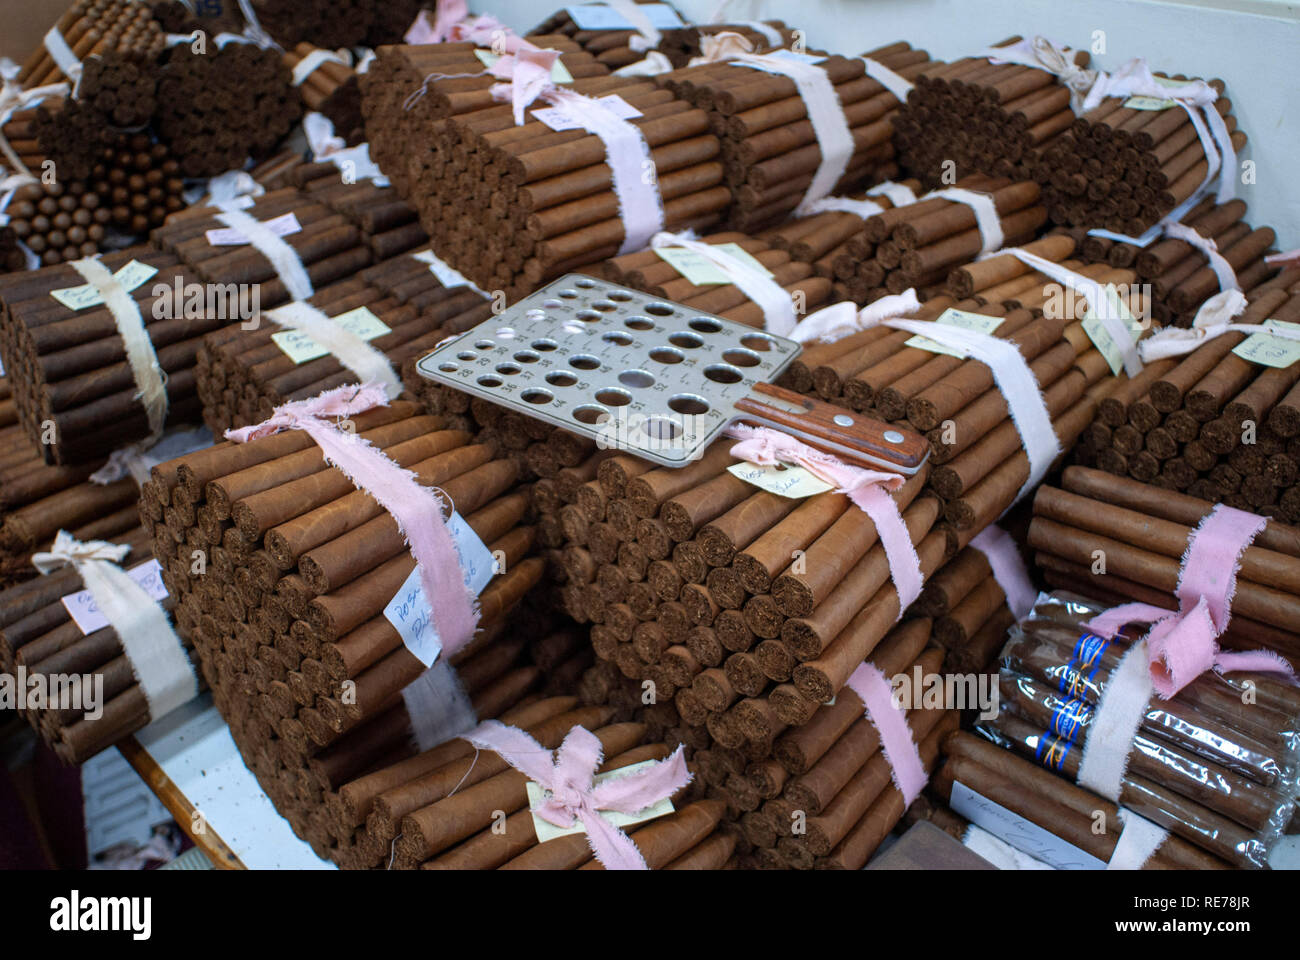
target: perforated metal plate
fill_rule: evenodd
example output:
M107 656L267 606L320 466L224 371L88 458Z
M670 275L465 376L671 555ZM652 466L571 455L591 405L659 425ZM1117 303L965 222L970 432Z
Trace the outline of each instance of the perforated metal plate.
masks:
M422 376L597 441L601 446L622 448L666 466L678 467L696 458L739 415L734 403L748 395L757 383L775 382L801 351L801 344L589 276L571 273L435 350L417 364Z

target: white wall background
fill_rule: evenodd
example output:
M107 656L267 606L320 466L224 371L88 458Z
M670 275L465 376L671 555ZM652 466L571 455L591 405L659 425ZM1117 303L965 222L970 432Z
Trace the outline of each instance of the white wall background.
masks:
M1239 124L1251 140L1238 159L1255 161L1255 185L1240 185L1238 194L1250 203L1249 222L1276 228L1280 249L1300 248L1300 78L1300 3L1283 0L918 0L733 0L727 15L747 19L778 18L807 32L809 46L852 55L902 38L929 51L936 58L950 60L1010 36L1039 34L1075 47L1091 49L1094 31L1105 31L1106 53L1094 58L1094 65L1113 71L1135 56L1144 56L1155 70L1224 79ZM490 12L518 31L530 29L562 5L558 0L472 0L475 12ZM706 22L719 0L672 0L685 17Z

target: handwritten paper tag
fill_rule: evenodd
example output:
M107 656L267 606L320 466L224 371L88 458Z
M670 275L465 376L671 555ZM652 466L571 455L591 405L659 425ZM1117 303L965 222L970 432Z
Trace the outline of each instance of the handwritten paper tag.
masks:
M533 781L527 781L526 786L530 809L538 842L542 843L565 836L587 833L585 827L576 817L569 827L559 827L538 815L537 811L552 793ZM634 813L624 813L616 811L600 811L599 815L613 826L622 829L673 813L674 808L669 797ZM594 776L593 783L597 786L606 781L628 776L653 765L659 761L646 761Z
M408 650L427 667L433 666L442 648L432 618L431 605L425 595L418 564L383 611L384 615L398 632ZM458 513L454 512L446 524L455 545L466 588L477 598L497 571L495 558L468 524Z
M301 330L285 330L272 335L272 340L296 365L330 355L328 350ZM364 306L333 318L334 323L363 340L370 341L393 331Z
M955 781L951 793L951 805L953 810L1009 845L1059 869L1066 870L1104 870L1106 863L1025 818L972 790L960 781Z
M244 245L250 242L243 232L233 228L207 230L205 235L210 245L217 246L231 246ZM290 212L274 219L263 222L263 226L280 238L301 232L302 228L294 213Z
M582 30L636 30L636 26L611 6L600 3L566 6L566 11L575 24ZM681 28L684 24L677 12L667 4L660 3L639 4L639 11L645 14L651 25L658 30Z
M1234 354L1254 363L1280 369L1288 368L1300 359L1300 340L1293 340L1262 332L1253 334L1232 350ZM1300 324L1270 319L1265 321L1265 325L1276 326L1300 334Z
M834 487L817 478L803 467L792 465L758 466L747 463L737 463L727 469L732 475L765 491L791 499L802 499L831 491Z
M76 311L104 304L103 297L93 285L86 284L78 286L51 291L51 296L67 308ZM158 273L157 268L133 260L114 273L114 279L128 292L132 292Z
M84 635L88 635L109 626L109 622L100 610L89 590L85 590L63 597L61 601L72 618ZM161 579L161 565L157 559L152 559L127 571L129 577L133 580L154 600L160 602L168 597L168 592Z
M585 129L586 124L565 105L533 110L533 117L555 131L563 131L577 129ZM628 120L642 116L641 112L616 95L610 95L597 98L597 102L621 119Z
M693 284L700 285L729 284L735 282L723 269L694 251L682 248L665 248L654 251L664 260L672 265L680 273ZM716 244L715 249L740 261L768 278L774 276L763 265L736 243Z
M1090 304L1082 324L1084 331L1107 362L1113 374L1118 375L1124 364L1122 352ZM1113 313L1121 318L1127 326L1135 342L1141 336L1142 326L1119 295L1113 284L1107 284L1103 289Z
M563 63L557 58L552 67L551 80L556 83L572 83L574 79ZM488 50L476 49L474 52L476 57L483 63L485 67L490 68L500 59L499 55Z
M990 335L1000 326L1004 318L990 316L954 309L948 309L936 319L936 323ZM904 342L906 346L960 358L964 356L961 351L937 342L921 335L917 335Z

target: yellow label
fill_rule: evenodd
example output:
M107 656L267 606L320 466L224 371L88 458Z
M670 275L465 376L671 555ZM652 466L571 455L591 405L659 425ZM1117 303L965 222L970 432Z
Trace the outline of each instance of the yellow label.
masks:
M550 791L530 780L526 785L530 809L538 842L542 843L565 836L586 833L586 828L576 817L569 827L560 827L539 816L537 812L542 803L551 796ZM624 813L616 811L600 811L598 815L614 826L621 829L672 813L674 809L670 797L634 813ZM593 783L597 786L606 781L625 777L652 766L658 761L646 761L594 776Z
M1281 337L1261 332L1251 335L1233 350L1234 354L1256 364L1282 369L1289 367L1300 359L1300 340ZM1263 325L1279 327L1300 335L1300 324L1270 319Z
M330 351L301 330L285 330L272 335L273 342L297 365L329 355ZM391 328L385 324L366 307L361 307L331 319L335 324L365 341L370 341L391 332Z
M747 463L737 463L728 468L729 472L740 479L770 493L792 499L803 499L833 490L833 486L817 478L803 467L792 465L758 466Z
M692 283L696 285L712 285L734 283L733 279L721 268L695 251L678 247L656 249L656 253ZM716 250L737 260L770 279L773 274L735 242L713 246Z
M51 296L67 308L76 311L104 304L103 297L93 285L86 284L78 286L51 291ZM133 291L158 273L157 268L133 260L114 273L114 278L128 292Z
M1124 367L1123 353L1090 304L1082 323L1084 331L1103 356L1114 375L1118 374ZM1142 325L1133 315L1112 283L1102 289L1115 315L1121 318L1135 343L1142 333Z
M936 319L935 323L990 335L1000 326L1004 318L953 309L948 309ZM960 358L966 356L962 351L952 348L921 335L917 335L905 342L906 346Z

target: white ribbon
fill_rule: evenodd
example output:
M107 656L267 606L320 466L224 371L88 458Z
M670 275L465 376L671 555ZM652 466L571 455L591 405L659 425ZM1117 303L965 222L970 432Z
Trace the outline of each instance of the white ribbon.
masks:
M478 286L437 256L433 251L431 249L412 254L412 258L429 265L430 270L444 287L449 288L464 286L470 288L485 299L492 299L491 295Z
M1221 291L1241 290L1232 266L1218 251L1217 245L1213 239L1204 237L1193 228L1179 222L1169 222L1164 225L1164 233L1171 238L1185 242L1203 254L1207 259L1218 280Z
M1039 35L1004 47L990 47L975 55L987 58L994 63L1009 62L1045 71L1058 77L1071 91L1071 107L1077 115L1087 110L1084 98L1097 82L1099 72L1077 66L1070 57L1073 52L1069 47L1059 46Z
M138 445L142 449L152 446L163 434L168 408L166 377L145 327L137 302L107 268L97 259L81 259L70 264L98 293L113 317L118 332L122 339L127 360L148 419L150 435Z
M141 486L150 479L152 468L160 464L212 446L214 442L211 432L205 427L173 430L152 447L142 448L137 445L114 451L107 464L89 478L91 482L100 485L110 485L129 475Z
M1132 645L1112 672L1095 712L1077 777L1078 784L1114 802L1119 802L1123 779L1134 739L1153 693L1146 642L1142 640Z
M1117 814L1123 828L1105 870L1139 870L1145 865L1169 836L1169 831L1121 806Z
M232 170L211 179L208 184L208 197L206 205L227 209L239 209L238 203L248 202L250 206L252 200L265 194L265 187L259 183L247 172Z
M479 719L455 670L445 658L441 658L418 678L400 692L409 718L414 742L421 753L469 732L479 724Z
M271 264L293 300L305 300L314 295L314 289L306 269L296 251L283 239L271 231L260 221L241 210L227 210L215 216L217 220L243 234L252 246L260 252Z
M354 373L361 383L383 383L390 399L394 399L402 392L402 385L387 358L367 341L342 327L321 310L305 302L294 302L263 314L279 326L304 333L335 357L343 367Z
M56 25L48 31L44 38L44 46L59 69L74 85L78 84L82 74L83 66Z
M244 32L245 42L252 42L264 49L270 48L281 49L278 44L261 26L250 0L238 0L240 9L243 14L246 24Z
M605 0L606 4L617 12L632 25L638 35L629 39L629 48L636 52L644 52L658 47L662 39L662 35L652 24L648 16L634 0Z
M868 199L859 200L846 197L830 196L807 205L807 215L833 211L850 213L864 220L884 212L886 208ZM912 190L903 184L892 181L885 181L865 191L867 197L882 196L888 198L894 208L910 205L918 200Z
M921 306L914 289L908 289L905 293L881 298L861 310L857 309L856 304L846 301L830 306L809 316L799 323L788 337L800 343L833 343L853 334L879 325L890 319L910 316L916 313Z
M906 103L914 84L880 62L867 57L860 57L866 66L867 76L881 84L902 103Z
M18 187L36 180L9 143L3 132L3 128L17 111L36 106L47 97L67 97L71 91L70 85L65 82L50 84L24 91L15 79L20 68L8 58L1 58L0 63L0 77L3 81L0 91L0 152L14 175L0 179L0 194L4 194Z
M867 196L884 196L889 199L895 208L907 206L917 202L919 198L911 189L904 184L887 180L867 190Z
M323 49L317 49L303 57L293 69L292 74L292 86L301 86L313 72L327 62L339 64L351 68L352 64L350 53L344 50L334 51Z
M662 232L655 235L650 242L651 248L656 250L674 247L679 247L692 251L722 270L734 284L762 309L766 330L778 336L789 336L795 329L797 320L791 295L771 278L714 246L694 239L690 235Z
M1053 463L1063 452L1037 381L1016 343L977 331L926 321L890 320L885 325L920 335L982 362L988 367L1007 404L1009 415L1021 438L1029 463L1029 475L1008 510L1039 484Z
M147 703L151 720L156 720L197 696L198 685L191 663L164 610L118 566L131 549L127 546L98 541L82 543L61 529L50 552L34 554L32 562L43 575L66 564L73 566L118 638Z
M755 20L731 20L730 25L744 26L760 34L770 48L776 49L782 47L784 42L781 32L764 22Z
M667 56L658 51L649 51L644 59L613 71L615 76L644 76L648 77L660 75L671 72L675 69Z
M1000 249L1004 241L1003 230L993 197L988 194L956 187L932 192L925 199L940 198L967 205L974 213L982 240L981 255Z
M1192 329L1166 328L1141 343L1142 359L1148 363L1161 359L1189 354L1205 343L1229 333L1264 334L1291 341L1300 341L1300 330L1268 323L1260 324L1240 324L1230 322L1232 318L1243 312L1248 303L1241 291L1229 290L1212 297L1203 304L1194 321Z
M1141 373L1143 365L1138 348L1125 321L1114 308L1101 285L1094 280L1032 253L1022 248L1007 248L984 256L979 259L989 259L995 256L1010 255L1052 279L1070 288L1086 299L1094 315L1106 330L1122 356L1125 370L1130 378L1135 377Z
M750 54L738 57L731 63L790 78L803 102L820 150L822 159L800 205L795 211L795 216L807 216L809 205L830 195L838 182L844 175L854 151L854 141L841 103L825 70L815 65L775 56Z

